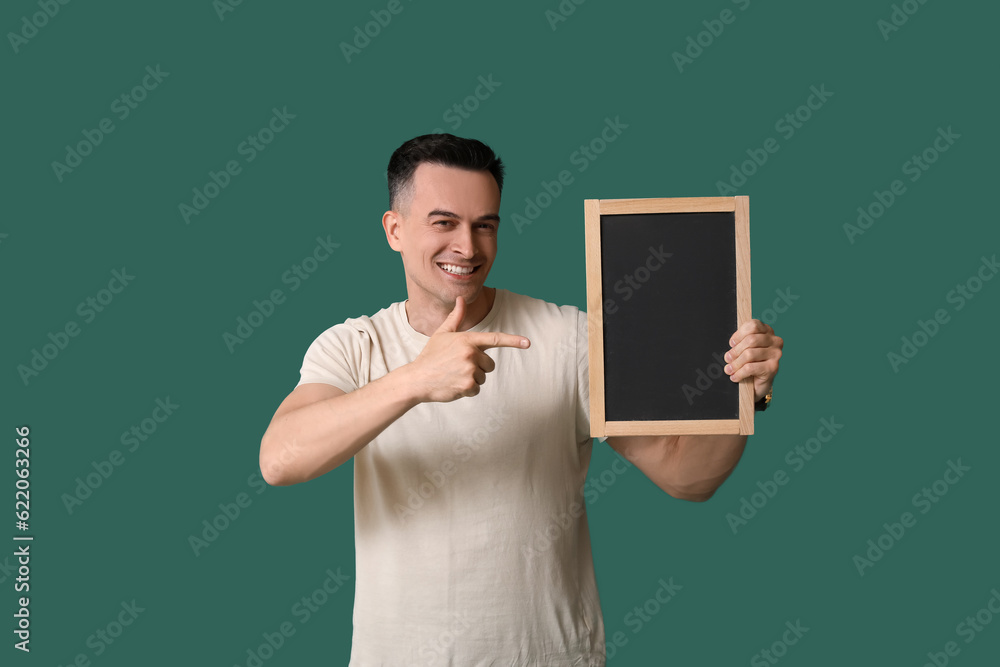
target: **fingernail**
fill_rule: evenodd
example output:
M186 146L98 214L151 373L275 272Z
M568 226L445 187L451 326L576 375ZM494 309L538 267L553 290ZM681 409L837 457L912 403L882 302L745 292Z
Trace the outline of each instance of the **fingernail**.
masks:
M727 352L724 357L726 361L732 361L732 356L731 352Z
M529 346L529 340L525 338L521 338L521 347L526 348Z
M728 374L732 374L732 366L728 364L724 367L724 371Z
M735 347L735 338L731 338L730 342L730 346L733 347Z

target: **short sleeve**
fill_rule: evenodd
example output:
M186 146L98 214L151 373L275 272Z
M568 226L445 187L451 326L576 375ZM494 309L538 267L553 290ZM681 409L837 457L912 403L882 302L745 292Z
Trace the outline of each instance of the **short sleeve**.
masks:
M300 371L300 379L296 386L308 383L321 383L333 385L348 393L359 388L363 360L362 339L364 333L344 323L330 328L317 337L306 351Z

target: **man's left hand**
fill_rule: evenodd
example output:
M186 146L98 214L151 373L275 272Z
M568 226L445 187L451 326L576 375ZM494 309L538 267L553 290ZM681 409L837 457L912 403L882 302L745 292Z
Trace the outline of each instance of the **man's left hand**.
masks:
M761 400L770 390L779 366L779 360L782 355L783 339L775 335L773 328L759 320L753 319L743 324L732 336L730 342L731 348L725 355L726 365L724 369L732 381L737 382L748 377L754 377L754 387L755 401Z

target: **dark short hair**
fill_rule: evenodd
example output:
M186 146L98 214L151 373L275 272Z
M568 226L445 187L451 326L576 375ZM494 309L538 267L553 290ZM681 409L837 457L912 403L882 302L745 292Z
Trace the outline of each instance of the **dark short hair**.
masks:
M422 135L407 141L394 151L390 159L387 170L390 209L394 209L402 194L411 183L416 168L422 163L431 163L446 166L478 171L488 171L494 178L501 193L503 188L504 166L501 160L490 147L478 140L458 137L447 133Z

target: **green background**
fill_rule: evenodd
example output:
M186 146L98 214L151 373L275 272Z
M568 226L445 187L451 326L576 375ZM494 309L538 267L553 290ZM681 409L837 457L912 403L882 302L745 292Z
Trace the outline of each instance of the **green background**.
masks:
M350 651L354 563L351 465L299 487L264 488L257 463L260 438L280 401L294 387L305 348L324 328L406 298L400 261L384 242L385 167L392 150L408 138L440 128L489 142L508 165L499 256L488 284L561 303L585 306L582 199L718 195L718 182L772 136L781 147L736 191L750 195L754 315L761 318L781 289L798 297L772 324L786 342L773 400L736 471L707 504L672 500L633 468L587 508L607 634L624 633L610 665L747 665L797 620L810 629L779 661L790 665L922 665L949 641L959 642L954 665L994 665L1000 652L1000 618L966 643L955 626L983 608L1000 579L996 513L995 338L1000 281L988 282L959 312L945 297L999 250L1000 237L988 204L997 173L995 4L928 1L885 39L877 24L894 12L890 2L585 2L553 28L545 12L559 3L410 2L348 63L340 47L386 3L245 2L220 17L210 0L152 4L117 1L65 5L15 51L8 36L2 54L4 121L0 279L4 287L3 396L8 503L13 504L13 427L31 425L32 653L13 650L13 545L0 551L5 664L64 665L82 653L96 665L246 665L247 653L288 620L297 630L265 665L346 665ZM243 171L188 225L177 209L233 158ZM231 353L221 337L275 288L288 299ZM736 535L725 518L780 469L791 479ZM917 521L862 577L852 560L907 510ZM941 307L951 319L896 373L886 358ZM27 384L16 370L72 319L82 331ZM897 178L907 189L864 234L849 241L844 228ZM116 128L60 182L51 166L108 116ZM575 179L535 221L516 230L513 217L565 168ZM280 276L313 251L319 235L342 245L295 292ZM62 498L116 449L125 462L71 513ZM284 107L296 117L251 163L236 147ZM924 515L910 500L958 459L971 469ZM188 541L242 492L252 501L198 556ZM133 453L119 439L167 397L180 407ZM961 137L914 183L901 168L950 126ZM303 624L292 606L323 584L328 567L352 578ZM89 324L76 311L123 267L136 278ZM110 106L157 65L170 75L122 121ZM88 639L133 599L144 611L100 656ZM670 577L684 588L638 631L625 618ZM581 173L570 156L618 117L628 128ZM784 455L815 436L824 417L844 426L799 472ZM808 100L812 85L834 93L789 139L774 124ZM735 18L680 72L673 59L726 8ZM457 127L443 115L491 75L500 85ZM17 0L0 9L3 32L19 32L38 4ZM611 469L613 451L597 443L590 477Z

